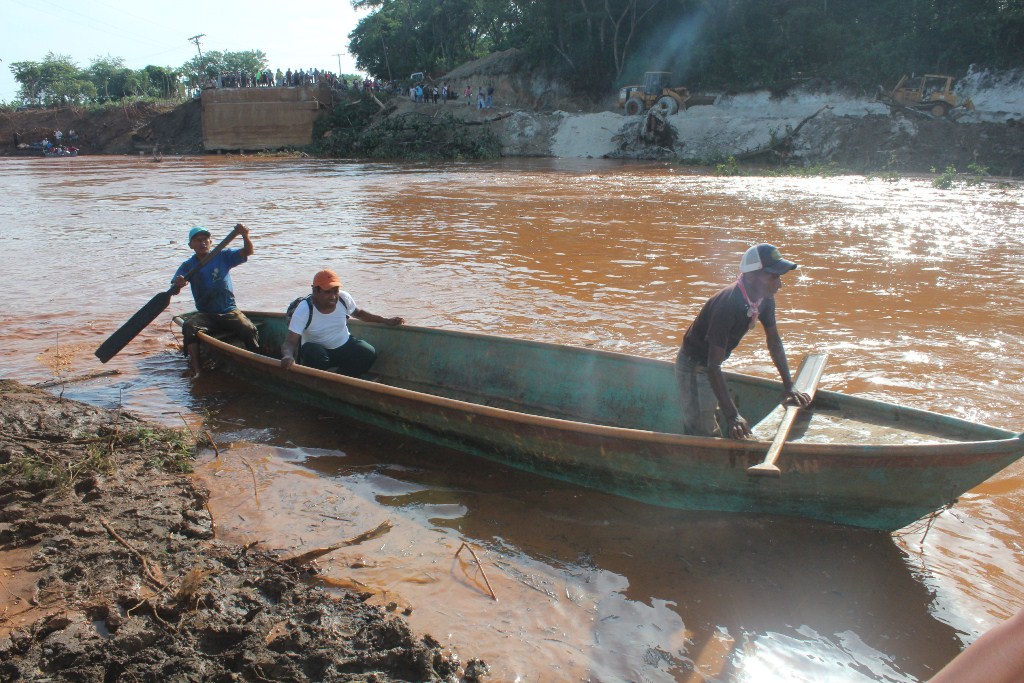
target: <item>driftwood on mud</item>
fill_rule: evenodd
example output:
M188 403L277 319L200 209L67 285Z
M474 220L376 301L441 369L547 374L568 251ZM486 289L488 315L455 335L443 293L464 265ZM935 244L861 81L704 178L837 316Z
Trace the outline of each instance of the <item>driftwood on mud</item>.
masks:
M78 382L87 381L93 379L120 374L120 370L116 369L105 370L79 374L66 378L62 379L56 378L32 385L37 388L48 388Z
M393 526L390 521L386 520L373 529L341 542L312 550L281 560L286 564L297 567L304 565L308 563L343 547L357 545L381 536L390 531Z
M463 120L462 123L467 126L480 125L496 122L512 116L512 112L505 112L486 119L478 120Z
M735 155L735 158L740 161L747 160L759 156L775 152L781 156L788 156L788 152L780 151L790 149L794 140L802 127L808 122L816 117L824 111L832 108L832 104L826 104L810 115L805 118L794 128L781 138L774 140L767 145L754 150Z
M208 442L215 452L215 457L219 458L220 452L219 454L219 449L212 435L208 430L204 430L204 433L207 438Z
M144 575L149 581L162 590L166 588L166 583L159 578L154 574L148 559L117 533L105 519L98 519L99 522L115 540L132 553L139 561L142 566ZM162 573L157 565L155 572Z
M497 603L498 599L488 579L481 562L472 547L467 544L468 543L463 542L455 554L457 558L464 548L469 551L476 563L483 577L488 590L493 600Z
M255 471L251 464L242 456L239 456L241 460L249 470L252 478L254 491L254 496L257 506L259 506L258 487L256 475Z

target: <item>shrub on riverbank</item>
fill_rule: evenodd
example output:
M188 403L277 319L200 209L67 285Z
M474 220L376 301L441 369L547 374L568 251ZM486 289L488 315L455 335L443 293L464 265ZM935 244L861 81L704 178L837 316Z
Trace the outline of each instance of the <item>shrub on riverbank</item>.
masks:
M415 161L460 160L486 160L500 157L501 143L499 136L485 126L459 119L446 111L434 117L417 111L377 119L379 108L369 98L336 107L329 115L319 120L314 126L314 153L320 156L341 158L396 159Z

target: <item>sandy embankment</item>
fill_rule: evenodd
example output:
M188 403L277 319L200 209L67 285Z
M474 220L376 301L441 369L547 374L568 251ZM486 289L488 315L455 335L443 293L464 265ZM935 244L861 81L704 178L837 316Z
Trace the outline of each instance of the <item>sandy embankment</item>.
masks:
M976 158L1001 160L1015 143L1013 122L1024 118L1024 71L995 73L975 72L958 82L958 94L975 102L975 111L959 110L953 122L912 114L893 114L889 107L874 99L874 93L856 94L834 90L796 89L778 98L766 90L719 96L714 105L696 106L666 118L675 131L676 141L671 149L652 150L636 143L645 115L625 116L620 112L570 113L563 111L542 113L519 110L503 122L504 153L509 156L550 156L562 158L671 158L681 160L714 160L766 149L805 122L789 151L791 158L809 163L843 162L848 158L859 161L863 150L904 157L908 162L931 153L940 164L944 145L969 147ZM929 135L931 127L946 131L933 136Z

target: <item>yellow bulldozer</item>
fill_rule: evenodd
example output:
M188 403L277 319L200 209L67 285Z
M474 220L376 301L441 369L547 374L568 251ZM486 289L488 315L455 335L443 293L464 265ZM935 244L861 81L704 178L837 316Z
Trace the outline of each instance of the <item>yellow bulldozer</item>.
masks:
M945 116L958 107L974 110L973 102L969 98L959 99L953 89L953 76L929 74L918 77L904 75L893 89L881 98L893 106L899 106L928 113L937 118Z
M672 72L645 72L642 85L623 86L619 92L619 107L623 109L626 115L636 115L651 109L667 115L674 114L696 104L713 104L713 98L692 97L687 88L681 86L670 87Z

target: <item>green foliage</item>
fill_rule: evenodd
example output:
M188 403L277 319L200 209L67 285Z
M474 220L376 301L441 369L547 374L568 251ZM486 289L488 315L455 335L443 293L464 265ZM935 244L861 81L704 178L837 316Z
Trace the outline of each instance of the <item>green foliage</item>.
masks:
M890 88L903 73L964 73L972 63L992 68L1012 68L1024 63L1024 0L875 0L871 2L797 0L513 0L350 0L355 8L371 10L348 36L359 67L378 79L403 80L416 71L437 78L465 62L501 49L520 48L533 65L542 65L580 93L602 97L621 85L639 83L645 71L671 71L675 82L696 89L770 86L781 92L794 83L817 77L873 89L880 84ZM268 67L265 52L254 50L234 52L208 51L178 68L148 67L140 71L126 69L122 59L104 56L82 71L66 56L49 53L42 62L18 62L7 65L20 85L20 103L52 106L139 97L181 97L183 80L193 89L218 73L242 71L253 74Z
M835 162L827 162L829 163L820 164L792 166L785 166L774 168L765 169L759 174L768 177L833 177L848 174L848 171L842 168Z
M944 171L939 173L935 167L932 167L931 171L938 174L932 181L933 187L940 189L951 189L961 182L968 186L972 186L977 185L985 181L990 175L989 168L976 161L968 165L968 170L966 174L962 174L957 171L956 167L952 165L948 165Z
M467 124L446 112L435 118L416 112L374 121L377 108L367 99L338 107L329 115L320 119L314 126L314 152L319 155L338 158L395 159L418 161L455 160L481 160L497 158L500 154L500 138L485 126Z
M715 169L715 175L722 176L735 176L740 175L741 172L738 160L734 156L730 156L724 161L726 162L716 164Z
M730 156L723 162L715 163L714 175L727 177L736 176L785 177L831 177L850 173L834 162L805 166L783 166L773 167L755 166L743 167L735 157Z
M96 96L96 89L86 73L79 69L70 57L49 52L42 62L16 62L10 65L10 70L20 85L18 96L23 102L46 106L75 105L85 103Z
M147 92L154 97L161 99L182 99L185 95L185 90L178 70L168 67L160 67L148 64L141 72L148 83Z
M78 106L142 98L181 98L184 93L177 71L168 67L148 66L141 70L135 70L125 67L123 59L111 56L96 58L87 69L80 69L69 57L48 53L43 62L18 62L10 65L10 70L20 85L18 96L22 103L48 107L73 105Z
M96 58L86 73L97 93L97 101L104 102L123 99L127 97L138 97L150 94L149 89L149 81L144 72L130 69L124 66L124 59L109 57L103 58Z
M954 165L949 165L942 173L932 180L933 187L940 189L951 189L956 183L958 176L957 170ZM936 169L932 167L932 172L937 173Z
M149 456L146 462L147 467L171 473L192 473L192 462L195 446L192 435L180 430L160 429L154 429L147 427L138 427L129 438L134 438Z
M898 182L901 178L898 170L899 164L899 159L896 152L892 151L883 169L881 177L885 182Z
M989 169L985 166L976 161L969 164L968 169L969 175L966 180L967 185L976 185L982 183L986 178L990 176Z
M249 51L230 52L210 51L189 60L178 69L183 76L188 87L193 88L201 87L208 78L215 78L221 73L233 73L238 72L253 75L270 67L265 53L260 50L247 50ZM294 65L297 69L302 65Z
M603 94L619 85L639 82L645 70L673 71L676 80L692 88L774 86L781 89L801 79L824 78L873 88L881 83L891 87L902 73L963 73L973 63L995 68L1015 67L1024 61L1024 0L975 0L966 3L947 0L876 0L868 3L819 0L725 0L714 2L703 0L445 0L355 0L355 6L372 10L349 36L359 65L376 77L400 79L417 70L440 76L466 60L512 46L526 51L531 61L562 75L575 89Z
M350 49L357 57L358 66L376 77L398 81L419 70L438 77L465 62L493 52L514 47L523 49L534 63L571 76L579 90L597 87L604 90L624 72L636 46L644 40L644 31L657 29L664 18L678 8L697 4L696 0L677 0L671 4L658 0L581 0L571 3L561 0L450 0L440 3L435 0L355 0L354 7L373 9L349 35Z
M192 471L192 461L196 445L191 435L183 431L135 425L122 428L115 428L101 435L90 435L70 441L67 445L83 445L82 452L63 449L56 453L41 449L26 450L22 456L12 458L0 466L0 477L21 480L23 486L33 490L66 489L93 474L113 474L118 466L117 455L132 451L143 453L146 467L172 473L188 473ZM71 454L81 453L80 457Z
M365 128L369 126L374 116L379 110L376 104L367 96L335 106L333 110L316 120L313 127L314 153L323 156L341 158L356 156L355 149L360 136Z
M365 17L349 35L351 52L357 56L357 66L379 78L390 80L404 80L417 71L438 76L465 62L488 53L495 48L495 32L500 31L499 8L504 4L489 0L447 0L443 2L427 2L423 0L393 0L362 2L356 1L356 7L374 7L376 11Z
M844 81L870 87L883 83L891 86L902 73L963 73L973 62L996 68L1018 65L1024 52L1024 2L1020 0L976 0L968 4L943 0L878 0L869 3L831 2L820 0L782 0L770 4L759 0L733 0L704 6L704 30L693 43L691 59L685 63L675 60L674 69L690 85L723 86L777 85L814 77Z

